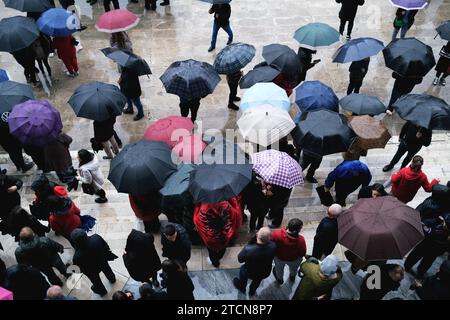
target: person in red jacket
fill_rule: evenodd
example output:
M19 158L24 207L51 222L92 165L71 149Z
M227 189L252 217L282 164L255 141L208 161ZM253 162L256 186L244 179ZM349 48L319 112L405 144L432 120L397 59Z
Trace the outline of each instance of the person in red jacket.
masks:
M421 156L415 156L412 160L411 165L402 169L391 177L392 185L392 194L399 200L406 204L412 200L415 196L417 192L421 187L427 192L431 192L434 185L438 184L440 180L435 179L430 183L426 175L421 171L424 161Z
M80 210L75 204L68 196L66 191L64 189L64 192L49 196L48 201L50 211L49 224L51 228L55 233L63 236L68 239L70 239L70 235L73 230L80 228L81 224Z
M67 37L55 37L53 40L53 46L57 51L58 57L62 60L65 65L67 69L67 75L73 77L78 75L78 66L77 62L76 47L77 41L72 35Z
M129 194L129 199L130 205L137 218L143 221L146 233L157 233L160 229L160 222L158 217L161 213L159 206L160 200L158 191L151 193L137 196L135 195Z
M290 274L289 279L293 282L303 258L306 254L306 243L304 237L299 234L303 226L303 222L299 219L295 218L288 221L288 227L274 230L272 234L272 239L276 244L276 248L275 265L272 272L275 278L280 285L284 282L283 278L285 265L288 265Z

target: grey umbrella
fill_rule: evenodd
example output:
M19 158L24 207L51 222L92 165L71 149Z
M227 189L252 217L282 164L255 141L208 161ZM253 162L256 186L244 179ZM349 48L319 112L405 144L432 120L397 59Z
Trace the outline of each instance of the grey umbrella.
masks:
M39 31L34 20L30 18L22 16L15 16L0 20L0 51L8 52L11 53L27 47L33 43L39 36Z
M121 114L124 107L127 102L126 98L117 86L110 84L95 81L81 85L78 87L68 101L77 116L98 121L104 121L108 119L113 115L117 116Z
M115 48L105 48L101 50L105 56L111 59L117 63L121 66L134 71L138 76L147 75L152 73L149 66L145 60L139 56L126 50L119 49Z
M161 208L167 208L183 206L193 203L192 197L188 189L189 183L190 173L195 169L195 165L182 163L178 165L177 171L170 176L165 182L163 187L158 191L161 195Z
M8 126L8 120L9 114L14 106L28 100L34 100L35 98L32 89L29 85L16 82L12 81L5 81L0 83L0 125L4 126Z
M374 96L370 96L363 94L359 94L353 93L349 95L342 98L339 102L343 109L352 112L356 115L369 115L374 116L386 112L386 108L379 98Z
M270 66L261 66L250 71L240 80L239 85L241 89L247 89L253 86L254 84L262 82L270 82L274 80L281 72L274 67Z
M6 7L12 8L23 12L36 12L38 13L43 12L49 9L54 7L50 2L49 0L3 0L4 3Z
M302 65L301 67L300 61L296 52L287 46L279 44L271 44L263 47L262 55L268 64L275 67L279 70L284 74L293 78L297 79L302 70Z
M170 149L165 143L146 140L142 140L138 142L126 145L111 162L108 178L116 188L118 192L127 193L138 196L158 190L163 186L165 181L176 169L176 165L172 162Z

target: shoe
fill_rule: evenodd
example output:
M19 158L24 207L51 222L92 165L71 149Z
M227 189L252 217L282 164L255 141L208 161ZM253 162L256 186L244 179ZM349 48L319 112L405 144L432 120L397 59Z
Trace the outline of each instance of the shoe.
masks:
M155 287L159 287L160 285L159 281L157 279L153 279L155 280L152 280L151 284Z
M233 99L234 102L238 102L241 101L241 98L237 96Z
M433 85L436 86L439 82L439 77L436 77L433 82Z
M296 276L295 275L293 276L289 276L289 279L291 282L295 282Z
M123 111L124 114L133 114L134 113L133 109L125 108Z
M159 4L162 6L166 6L171 4L170 3L169 1L165 1Z
M313 183L318 183L317 179L316 179L313 177L306 176L305 178L308 182Z
M441 79L439 84L442 86L445 86L446 84L446 80L442 78L443 79Z
M28 171L29 170L34 167L34 162L29 162L31 163L25 163L25 164L22 168L22 173L24 173Z
M91 286L91 290L95 293L101 296L105 296L107 293L106 289L105 291L101 290L103 291L97 291L94 286Z
M107 280L111 283L115 283L116 282L116 278L115 275L113 279L109 279Z
M208 52L210 52L214 50L216 48L214 47L210 47L208 50Z
M233 40L234 39L229 39L226 44L228 45L232 44Z
M265 219L269 220L273 220L274 219L269 216L267 215L266 214Z
M75 74L73 73L69 73L71 72L67 71L65 72L67 76L71 77L75 77Z
M103 198L99 197L95 199L95 202L98 203L105 203L109 200L107 198Z
M138 3L140 1L136 0L129 0L133 3Z
M212 261L212 264L215 268L219 268L220 265L220 261L216 260L218 261Z
M280 227L280 225L277 226L272 223L267 226L272 229L276 229Z
M351 36L349 35L347 35L346 38L347 41L351 39Z
M144 116L144 115L137 114L133 119L133 121L137 121L145 117Z
M106 160L110 160L113 158L108 156L103 156L103 159Z
M284 280L282 279L280 279L276 276L275 269L274 267L272 270L272 273L274 277L278 283L278 284L282 285L284 282Z
M245 294L246 292L246 288L242 288L239 278L234 278L233 280L233 284L241 293Z
M228 104L228 108L232 110L238 111L239 109L239 107L232 103L230 104Z
M385 166L384 166L382 170L383 172L387 172L392 170L393 169L393 165L389 164Z

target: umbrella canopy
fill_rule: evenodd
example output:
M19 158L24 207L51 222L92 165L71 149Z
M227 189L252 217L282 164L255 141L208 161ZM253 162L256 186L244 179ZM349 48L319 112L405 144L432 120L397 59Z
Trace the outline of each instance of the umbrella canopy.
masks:
M276 85L272 83L257 83L245 92L242 98L240 106L241 110L245 111L250 108L256 107L268 104L286 111L288 112L290 108L290 102L285 90Z
M191 136L194 126L191 120L185 117L177 116L170 116L158 120L154 123L148 127L142 139L148 140L164 142L172 148L180 142L180 138L184 136Z
M251 108L246 110L237 122L237 124L244 138L245 138L249 141L260 145L266 147L286 136L295 128L295 124L288 113L285 111L274 107L270 105L264 105L256 108Z
M200 0L200 1L212 4L227 4L231 2L231 0Z
M28 100L34 100L35 98L32 89L29 85L16 82L12 81L5 81L0 83L0 126L8 126L8 119L11 111L15 105L22 103Z
M349 41L336 50L333 56L333 62L341 63L345 63L355 61L359 61L369 57L377 54L384 49L384 43L374 38L367 37L365 38L359 38L353 39Z
M0 82L3 82L11 79L10 75L9 74L6 70L2 69L0 69Z
M368 261L394 259L401 259L424 238L419 212L408 206L391 196L384 196L382 197L361 199L338 217L338 233L339 243L343 245L362 259Z
M339 107L339 100L333 90L328 86L319 81L305 81L294 89L295 98L294 99L295 103L299 108L303 112L324 109L332 110L337 112Z
M450 41L450 20L446 20L448 21L443 22L436 30L442 39L449 41Z
M164 183L169 176L176 171L176 166L172 161L170 148L165 144L161 142L141 140L135 143L129 144L124 147L111 162L108 178L115 187L118 192L126 193L138 196L158 190L163 187Z
M45 11L53 7L49 0L3 0L5 6L14 9L24 12L33 12L40 13Z
M422 94L407 94L398 99L393 105L394 110L398 113L401 118L411 122L418 126L432 130L450 130L450 107L444 100L430 95Z
M406 10L418 10L422 9L428 4L427 1L428 0L389 0L392 5Z
M247 89L251 87L257 83L264 82L272 82L281 72L277 69L271 66L262 66L253 69L241 78L239 85L241 89Z
M95 26L98 31L108 33L112 33L124 31L128 30L136 26L139 22L138 16L131 12L125 9L116 9L104 13L100 16Z
M242 43L234 43L227 46L219 52L214 62L214 67L219 74L231 74L239 72L243 68L253 59L256 53L255 47L251 45Z
M339 101L340 105L344 110L352 112L355 115L369 115L374 116L386 112L386 108L379 98L373 96L369 96L364 94L353 93L347 96L346 96Z
M30 18L22 16L13 16L15 17L3 18L0 22L0 51L7 52L11 53L25 48L31 45L39 36L39 31L34 20Z
M252 164L241 164L237 165L231 164L201 164L191 173L190 178L189 190L193 197L194 202L215 203L229 200L234 197L238 196L242 191L250 182L252 178Z
M50 36L55 37L66 37L76 32L80 23L77 15L71 12L61 8L53 8L44 12L37 21L36 23L40 31Z
M249 155L236 143L232 141L224 139L221 135L217 136L210 136L204 135L203 140L208 144L203 152L202 159L202 163L209 164L247 164L251 163Z
M190 135L182 137L180 142L173 147L173 152L178 155L179 159L185 163L191 163L196 164L200 163L199 158L203 152L207 145L202 139L201 135L195 134Z
M432 48L420 41L414 38L407 38L403 39L397 39L393 41L383 50L386 66L397 73L404 77L422 77L426 75L436 63L435 60Z
M352 144L356 137L356 135L348 125L346 117L330 110L323 109L319 110L302 113L292 134L296 144L306 150L319 156L324 156L330 154L347 151Z
M15 105L8 119L10 133L25 145L29 145L41 147L55 140L60 133L63 126L59 112L53 107L52 107L48 101L28 100L28 101Z
M68 102L77 116L97 121L104 121L108 119L113 115L117 116L122 114L122 110L127 102L127 100L118 87L114 85L96 81L94 81L82 85L78 87L70 98Z
M379 148L384 148L391 137L390 133L384 125L379 121L368 115L361 116L353 116L349 122L350 126L356 134L357 136L356 142L359 147L364 150Z
M285 45L277 44L271 44L263 47L262 55L268 65L272 66L276 68L282 73L293 78L297 78L301 72L302 68L300 61L295 51Z
M160 78L165 88L167 93L178 95L181 98L187 100L204 97L212 93L221 79L214 67L207 63L190 59L183 61L179 61L172 63Z
M298 185L303 184L304 180L303 181L302 169L297 161L296 161L286 153L271 149L265 151L256 153L252 155L253 171L262 178L265 182L290 189Z
M340 35L338 31L327 24L323 23L310 23L306 25L301 27L295 31L294 38L296 40L299 42L301 47L307 48L313 50L323 47L328 47L340 41Z
M164 185L159 191L161 198L161 206L163 209L183 206L187 206L193 202L192 196L189 191L189 185L190 173L195 170L195 165L182 163L178 165L177 170L171 175L167 179L164 183Z
M139 76L145 75L152 74L149 66L145 60L139 56L129 51L116 48L105 48L101 50L105 56L114 61L123 67L131 70L135 72Z

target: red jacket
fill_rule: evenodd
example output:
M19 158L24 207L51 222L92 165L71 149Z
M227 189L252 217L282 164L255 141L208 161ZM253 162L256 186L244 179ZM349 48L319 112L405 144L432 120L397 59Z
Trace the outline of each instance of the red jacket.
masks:
M416 172L412 170L410 166L402 169L398 172L392 175L391 179L392 183L392 194L404 203L410 202L415 196L417 192L421 187L427 192L431 192L433 184L434 185L439 183L435 178L430 184L426 175L421 171Z
M286 79L284 75L281 72L272 82L280 87L285 90L288 97L292 94L293 90L296 86L294 83Z
M72 200L70 209L64 212L56 213L51 214L49 218L49 223L51 228L57 233L62 235L67 238L69 237L72 231L80 226L81 222L80 214L80 210ZM64 187L59 186L54 188L54 193L56 196L68 198L68 194Z
M286 228L274 230L272 234L272 241L276 242L277 249L276 253L276 257L284 261L292 261L297 259L306 255L306 243L304 238L302 235L298 235L298 237L294 237L288 234Z
M129 193L129 199L130 205L137 218L143 221L151 221L158 218L161 212L156 208L156 203L157 199L155 199L155 194L148 194L140 196L133 196Z

